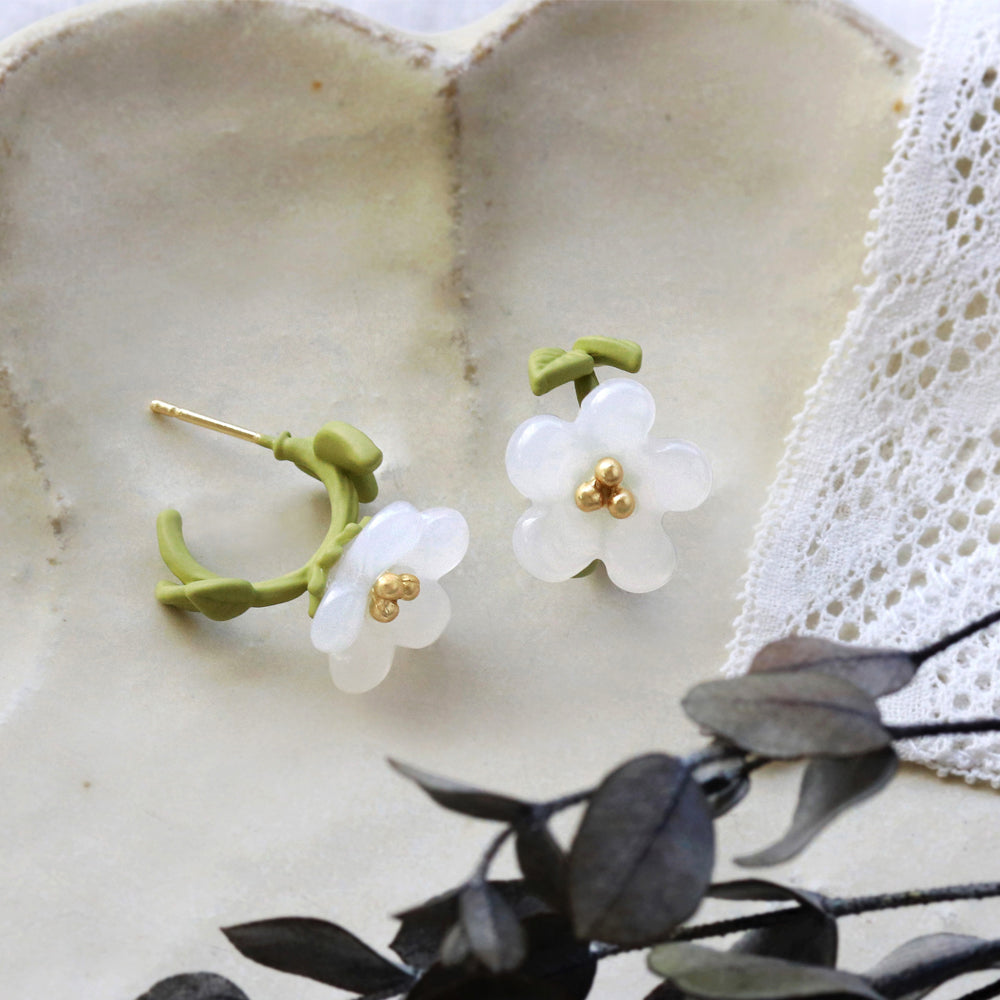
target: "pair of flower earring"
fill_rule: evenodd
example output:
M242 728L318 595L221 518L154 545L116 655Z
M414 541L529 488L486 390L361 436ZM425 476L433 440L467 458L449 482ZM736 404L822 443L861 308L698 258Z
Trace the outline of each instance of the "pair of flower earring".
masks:
M278 460L289 461L326 487L331 507L331 524L317 551L299 569L260 583L213 573L196 561L184 541L180 514L171 508L160 513L156 526L161 557L179 581L159 581L155 594L160 603L224 621L251 609L286 602L308 592L313 645L329 654L333 682L344 691L363 692L379 684L389 672L396 647L423 648L438 639L450 619L450 601L439 579L457 566L468 550L469 528L460 512L443 507L419 511L408 502L395 501L370 517L359 518L361 504L374 502L379 490L374 476L383 454L365 434L344 422L328 422L313 437L267 436L155 400L150 409L269 448ZM650 438L656 408L649 392L637 380L617 378L598 384L594 368L602 364L635 373L641 365L641 348L630 341L594 337L578 340L571 350L541 349L529 359L529 381L536 396L573 381L581 409L573 422L548 415L532 417L519 426L508 443L506 462L510 482L532 503L514 529L514 553L524 569L541 580L555 582L586 574L601 560L612 582L627 592L648 592L665 584L676 564L674 550L660 523L665 512L693 509L707 497L711 483L710 466L701 451L689 442Z

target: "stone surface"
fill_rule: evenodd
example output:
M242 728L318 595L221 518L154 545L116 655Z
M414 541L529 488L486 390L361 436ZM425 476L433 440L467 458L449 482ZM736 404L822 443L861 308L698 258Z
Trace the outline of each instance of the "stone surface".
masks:
M586 786L628 754L655 748L684 751L699 740L676 706L682 692L720 667L752 529L793 416L853 302L874 188L887 159L914 66L911 52L832 7L787 3L567 3L511 8L484 28L430 44L375 30L322 4L190 2L98 6L0 52L0 115L2 522L1 572L12 581L0 613L6 656L0 684L1 928L9 956L0 978L10 996L136 997L162 977L199 967L228 976L256 1000L325 997L329 990L253 967L226 945L218 926L289 913L335 918L377 945L393 936L388 914L465 878L489 829L438 811L384 765L386 754L466 780L538 797ZM215 569L252 578L284 571L308 555L323 532L325 497L298 472L250 446L148 414L154 396L268 432L312 433L331 418L359 425L385 453L379 500L461 508L473 532L469 558L447 579L455 614L446 638L426 651L401 652L387 682L362 698L337 693L310 639L304 601L218 624L158 607L154 518L164 505L182 510L192 550ZM504 477L503 452L512 428L535 412L573 413L570 388L538 401L527 391L526 354L591 333L632 337L646 348L642 379L658 399L657 435L693 438L712 458L717 486L701 509L669 521L680 568L664 590L640 597L615 592L602 574L556 587L529 579L514 562L508 537L523 503ZM992 805L991 795L911 774L783 872L841 894L863 885L857 859L870 852L876 890L990 876L974 851L941 852ZM755 797L722 824L724 858L767 842L791 805L792 788L765 779ZM640 996L648 974L624 959L600 971L595 997ZM856 941L858 962L878 956L879 936ZM936 914L927 926L973 926Z

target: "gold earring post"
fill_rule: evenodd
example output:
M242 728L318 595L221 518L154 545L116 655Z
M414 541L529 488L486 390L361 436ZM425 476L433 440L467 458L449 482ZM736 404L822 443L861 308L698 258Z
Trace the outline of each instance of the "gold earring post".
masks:
M265 435L230 423L211 418L160 400L153 400L150 404L150 410L155 413L171 417L269 448L273 445L271 439Z

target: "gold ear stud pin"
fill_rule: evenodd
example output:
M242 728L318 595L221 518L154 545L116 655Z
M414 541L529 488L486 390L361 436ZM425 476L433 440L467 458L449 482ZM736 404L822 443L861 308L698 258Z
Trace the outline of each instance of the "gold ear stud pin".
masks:
M259 433L167 403L160 400L153 400L150 404L150 410L155 413L167 416L269 448L273 448L273 439Z

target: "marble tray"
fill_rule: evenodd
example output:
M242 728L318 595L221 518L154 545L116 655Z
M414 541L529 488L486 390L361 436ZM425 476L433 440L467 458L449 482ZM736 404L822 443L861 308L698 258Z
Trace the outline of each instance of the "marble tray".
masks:
M330 990L252 966L226 944L219 925L290 913L335 918L373 942L389 941L392 912L463 879L488 831L480 823L441 813L385 767L385 756L539 798L588 784L626 755L654 747L683 752L699 739L676 707L683 690L720 667L753 526L792 419L853 302L874 190L890 151L915 66L913 51L835 3L517 3L477 28L432 40L402 37L319 2L190 0L96 5L11 38L0 53L0 422L4 667L0 672L1 992L16 997L131 998L172 972L208 968L233 978L256 1000L326 997ZM148 414L154 396L265 431L310 434L330 418L361 426L385 451L380 498L463 509L472 529L471 555L451 579L455 616L445 640L425 652L401 653L387 682L365 697L340 695L310 643L303 601L218 624L158 607L154 517L164 505L181 509L192 548L210 565L253 578L287 569L311 551L325 524L323 495L258 449ZM616 592L601 574L555 588L527 578L512 560L508 535L523 504L503 476L503 448L513 426L536 411L573 412L569 389L538 402L528 392L524 361L534 346L566 346L584 333L629 336L645 345L644 381L659 399L658 433L697 440L715 465L716 489L699 512L669 520L681 567L666 589L640 598ZM980 856L956 814L986 818L992 797L912 774L779 874L845 893L866 883L855 851L877 859L873 889L974 878ZM792 794L778 778L722 825L722 857L764 842ZM638 964L622 960L603 969L594 997L640 996L648 978ZM851 944L860 962L882 950L878 933Z

